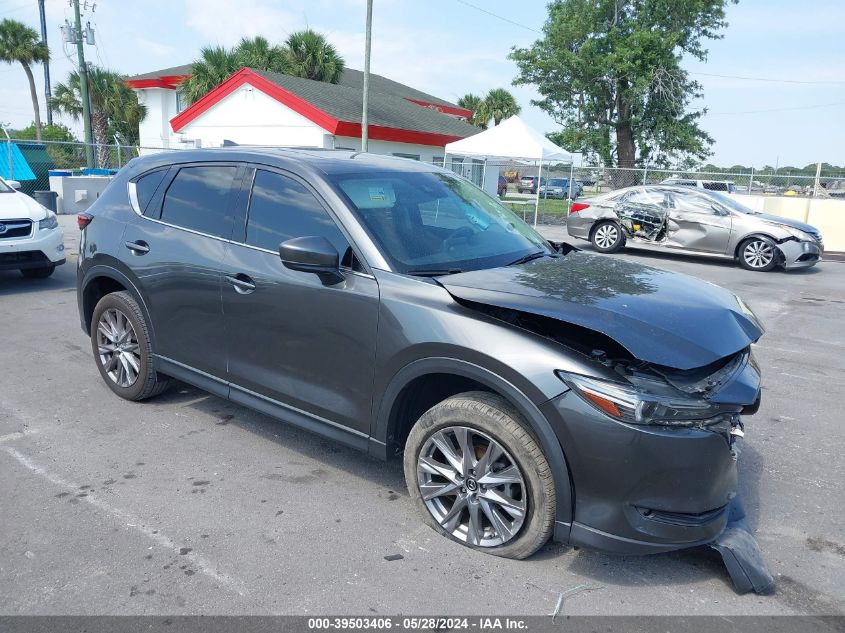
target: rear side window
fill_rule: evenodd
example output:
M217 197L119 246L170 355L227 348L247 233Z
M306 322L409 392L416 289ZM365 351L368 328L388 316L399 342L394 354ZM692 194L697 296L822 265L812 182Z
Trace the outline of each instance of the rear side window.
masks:
M137 199L140 212L144 213L167 172L166 168L145 174L135 181Z
M229 237L231 230L231 217L227 216L227 211L238 173L238 168L233 166L208 166L185 167L179 170L169 187L165 195L162 207L161 220L182 227L218 237Z
M346 259L349 243L334 221L319 201L304 185L293 179L277 173L257 169L251 198L246 235L246 244L270 250L277 251L280 243L292 238L308 236L323 236L334 245L342 259Z

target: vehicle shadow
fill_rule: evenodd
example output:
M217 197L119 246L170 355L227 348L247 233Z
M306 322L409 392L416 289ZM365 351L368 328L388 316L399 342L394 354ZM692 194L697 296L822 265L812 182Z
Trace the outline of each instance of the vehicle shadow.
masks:
M45 279L28 279L23 277L20 272L16 270L0 271L0 297L19 294L69 290L75 291L76 285L75 267L66 264L57 268L53 275Z
M183 406L193 409L209 417L196 416L195 421L214 419L211 423L216 426L236 426L301 455L306 458L322 461L328 466L367 480L407 497L402 462L398 459L385 462L361 452L297 427L180 382L165 393L148 402L146 406L160 406L164 408Z

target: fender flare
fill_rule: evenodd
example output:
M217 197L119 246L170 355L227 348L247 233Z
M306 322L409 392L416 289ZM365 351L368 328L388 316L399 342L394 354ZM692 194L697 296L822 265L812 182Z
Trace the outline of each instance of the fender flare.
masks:
M566 541L572 520L574 499L570 472L562 447L550 424L537 405L533 402L517 387L494 372L469 362L453 358L433 357L416 360L403 367L391 380L383 394L373 428L372 439L381 450L385 451L390 431L390 416L393 406L402 390L414 379L430 374L449 373L475 380L502 395L516 408L529 424L552 470L555 481L556 511L555 541ZM371 452L377 452L375 448L371 441Z
M79 300L80 316L83 327L90 335L90 323L85 323L84 307L83 303L85 291L89 285L95 278L106 277L118 282L126 288L133 296L140 306L146 321L151 346L155 349L155 331L148 307L142 294L133 280L122 272L112 266L103 264L97 264L88 269L85 273L80 284Z

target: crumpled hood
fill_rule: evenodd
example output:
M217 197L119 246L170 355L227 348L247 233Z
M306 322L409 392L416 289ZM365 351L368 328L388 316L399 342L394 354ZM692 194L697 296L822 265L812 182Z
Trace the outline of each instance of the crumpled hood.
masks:
M704 366L741 350L759 339L764 330L751 311L733 294L722 288L686 275L661 270L619 258L574 252L562 257L541 259L522 265L476 271L440 277L436 280L456 299L546 316L597 331L615 340L640 360L684 370Z
M29 219L36 221L46 217L46 211L40 204L25 194L17 193L0 193L0 220L11 219Z

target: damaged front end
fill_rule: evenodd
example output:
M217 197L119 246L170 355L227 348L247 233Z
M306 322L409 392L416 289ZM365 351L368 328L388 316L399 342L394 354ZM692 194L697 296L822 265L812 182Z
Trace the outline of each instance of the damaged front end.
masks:
M708 544L721 553L737 592L772 593L774 584L754 538L741 516L741 505L737 496L737 461L744 430L741 416L756 413L760 403L760 372L749 346L698 367L678 368L635 357L625 346L603 332L540 314L459 299L460 304L557 343L579 358L578 371L556 371L569 390L543 407L559 436L571 470L575 498L574 517L568 537L570 543L626 554L662 552Z

